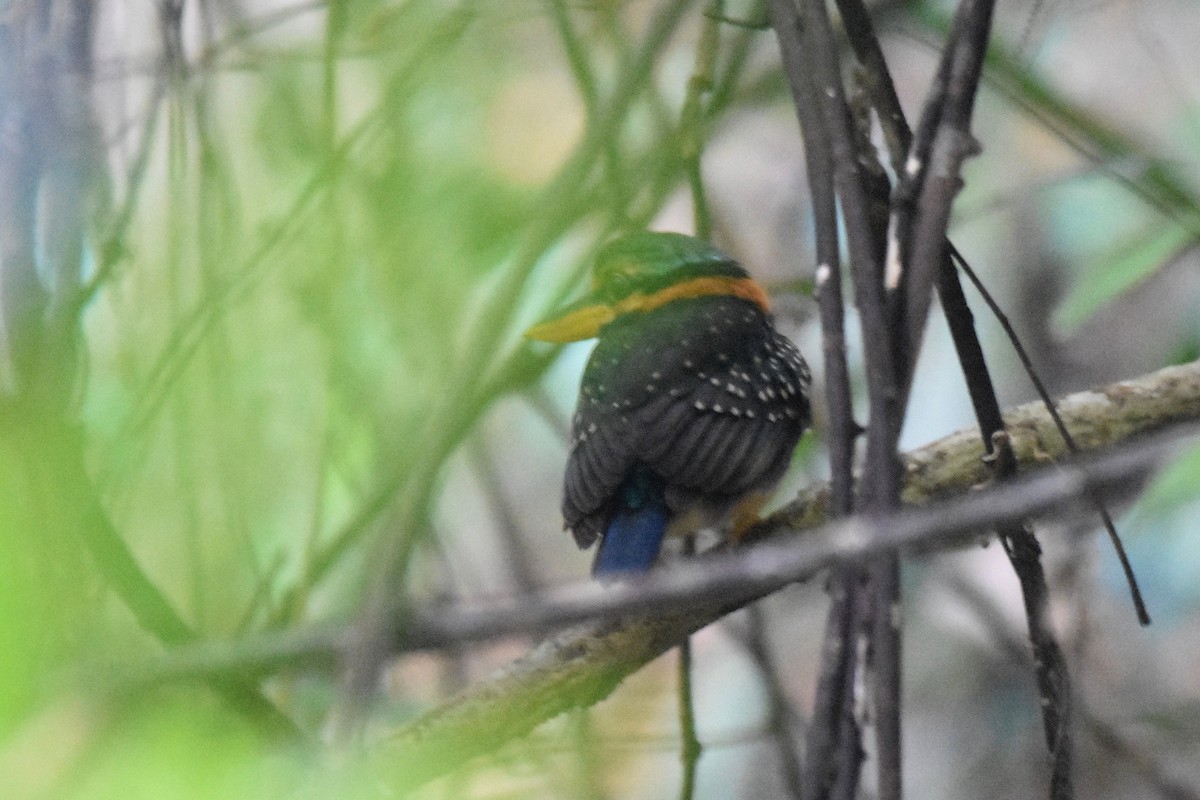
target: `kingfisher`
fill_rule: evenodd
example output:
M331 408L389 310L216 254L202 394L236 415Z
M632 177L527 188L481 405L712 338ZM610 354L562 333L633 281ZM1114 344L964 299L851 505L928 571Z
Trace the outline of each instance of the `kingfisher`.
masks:
M565 524L583 550L600 541L592 572L601 579L644 572L658 559L664 538L712 528L737 538L750 526L789 465L794 447L810 423L810 371L796 346L775 328L766 291L732 258L700 239L678 233L639 232L609 242L595 257L590 294L525 332L528 338L558 343L598 338L584 371L571 432L571 448L565 472L562 508Z

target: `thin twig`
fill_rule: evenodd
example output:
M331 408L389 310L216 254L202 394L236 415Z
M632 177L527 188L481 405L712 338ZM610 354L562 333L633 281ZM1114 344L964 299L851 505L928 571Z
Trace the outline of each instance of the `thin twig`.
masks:
M704 141L702 137L703 98L712 88L714 66L719 45L720 24L717 18L722 14L723 0L713 0L710 9L714 16L706 16L697 48L694 70L688 84L680 122L680 148L691 193L695 236L705 240L712 239L712 217L706 194L702 170L702 157ZM680 722L682 777L679 800L692 800L695 794L697 766L703 750L696 729L692 673L692 643L689 636L680 644L678 666L679 717ZM689 536L684 543L684 553L691 556L695 546L694 539Z
M692 676L692 648L690 636L683 640L679 646L678 673L679 719L681 740L680 755L682 770L682 777L679 800L692 800L695 793L697 766L703 751L696 729Z
M1067 146L1103 171L1108 178L1196 236L1200 236L1200 200L1180 179L1177 169L1167 160L1153 154L1150 147L1141 145L1138 140L1095 116L1089 109L1071 102L1053 89L1050 84L1028 68L1027 60L1005 48L1002 42L995 41L989 49L986 65L988 85L1018 108L1023 110ZM946 19L927 6L914 6L911 11L932 30L945 30Z
M1010 320L960 252L951 243L949 252L959 267L968 277L1004 331L1037 393L1063 439L1069 452L1076 453L1078 449L1071 434ZM1116 552L1127 582L1140 625L1149 625L1151 620L1131 564L1107 507L1097 499L1097 511Z
M1124 760L1167 800L1200 800L1200 793L1175 779L1151 755L1121 736L1115 728L1092 713L1083 698L1076 691L1074 701L1081 730L1114 755ZM948 579L948 587L954 592L956 599L965 605L988 630L990 640L998 643L1006 659L1022 670L1037 669L1029 650L1009 624L1000 609L974 585L957 576Z
M80 528L87 533L81 539L111 588L130 611L140 626L166 645L180 647L201 642L199 635L183 618L163 593L144 572L105 512L83 468L82 443L74 432L50 429L43 432L48 436L61 436L60 451L63 456L56 473L71 486L86 513ZM242 712L265 732L273 737L288 741L299 741L304 737L293 721L278 709L246 675L229 674L206 679L206 683L233 708ZM39 457L54 450L46 448L43 437Z
M694 232L699 239L710 240L712 233L712 219L702 175L703 129L703 98L712 89L714 68L720 44L720 19L723 15L724 0L712 0L705 19L697 46L694 69L688 82L680 126L681 136L680 149L692 197Z

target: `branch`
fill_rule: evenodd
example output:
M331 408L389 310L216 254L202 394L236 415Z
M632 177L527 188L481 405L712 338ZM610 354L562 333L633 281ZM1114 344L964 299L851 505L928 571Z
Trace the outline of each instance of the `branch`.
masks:
M1096 451L1170 424L1200 419L1200 409L1193 406L1200 401L1200 361L1194 361L1136 378L1069 395L1058 400L1058 409L1082 454ZM904 455L903 502L910 505L955 496L973 487L990 482L993 472L981 459L984 451L977 428L966 428ZM1067 456L1068 451L1048 412L1039 401L1014 408L1004 414L1016 460L1021 467L1034 468ZM821 484L801 491L796 499L770 518L780 527L786 526L801 530L824 523L829 501L829 486Z
M953 201L961 185L960 173L964 159L979 152L979 145L971 135L970 124L989 36L994 2L990 0L963 0L956 13L952 31L912 145L903 180L913 182L916 204L907 229L899 218L895 220L905 284L905 322L908 354L914 363L922 340L936 274L946 260L946 233Z
M857 562L899 549L958 540L964 532L995 522L1022 519L1035 513L1088 509L1087 491L1124 487L1181 445L1180 431L1168 431L1084 465L1069 465L925 509L908 510L889 518L856 517L810 534L804 541L771 541L731 554L679 564L647 581L644 587L625 587L614 596L645 601L651 592L662 600L667 612L653 618L592 621L558 634L503 670L398 731L372 751L371 764L387 784L402 793L531 731L534 727L573 707L590 705L607 696L625 676L677 644L683 638L735 608L832 565ZM1200 418L1200 396L1192 397L1191 418Z
M713 575L711 555L655 572L642 582L603 589L592 582L543 596L535 603L524 597L518 602L487 601L484 607L440 607L397 614L395 653L428 649L550 629L603 616L593 627L593 634L608 629L613 618L625 614L684 609L686 619L675 623L675 632L695 630L722 616L723 608L735 605L737 589L706 609L695 609L696 598L714 597L730 588ZM1200 422L1200 360L1069 396L1059 401L1060 411L1082 452L1093 454L1171 425ZM340 626L330 624L257 637L243 644L223 642L177 648L174 653L132 677L142 682L160 682L217 674L262 675L296 667L329 665L336 658L342 635ZM906 454L903 499L908 506L965 495L969 490L988 482L991 475L976 428L967 428ZM790 535L802 534L809 543L815 538L811 530L827 522L829 485L819 484L752 528L742 540L757 546L721 556L722 569L745 569L739 562L755 557L766 546L787 548ZM1026 468L1041 467L1065 454L1065 447L1044 407L1038 402L1016 407L1006 414L1014 457ZM977 496L1016 496L1049 479L1046 471ZM984 524L1012 517L1026 505L1023 501ZM666 620L636 622L631 628L647 630L666 624ZM949 520L960 529L979 524L974 518ZM936 520L928 535L936 539L935 531L948 523ZM932 516L949 518L947 508L939 508ZM618 624L618 637L631 626ZM548 643L526 659L535 659ZM637 637L638 647L652 645Z
M801 543L786 535L819 526L826 518L829 486L817 486L755 528L755 539L772 539L736 552L692 560L652 574L645 582L601 590L594 586L559 594L553 603L492 604L483 609L441 608L404 616L394 646L397 651L436 647L591 620L544 641L523 658L394 734L374 754L394 785L410 788L455 768L468 759L490 751L570 708L590 705L606 696L627 676L730 610L824 567L901 546L931 545L976 527L1066 505L1090 485L1146 468L1162 451L1112 455L1085 468L1065 466L982 492L967 492L990 477L976 429L966 429L910 453L905 460L905 500L910 504L968 494L928 510L912 509L882 521L857 518L806 535ZM1173 424L1200 421L1200 365L1199 361L1063 398L1059 407L1081 450L1095 453ZM230 674L263 674L307 664L331 665L343 641L340 627L284 634L243 645L220 643L205 649L183 648L139 677L145 682ZM1028 468L1062 456L1066 449L1043 405L1036 403L1016 408L1006 415L1015 457ZM616 615L654 610L655 618L619 619Z
M900 387L907 384L907 363L915 363L915 351L909 355L895 345L903 340L895 328L892 299L883 289L881 260L885 230L873 216L866 164L872 160L861 155L842 80L839 59L825 0L804 0L798 21L782 0L776 0L772 11L784 56L794 63L797 46L789 43L799 31L799 50L809 52L808 64L814 77L797 85L794 65L790 73L802 123L809 114L802 107L811 98L820 99L844 228L863 343L869 412L866 433L865 465L854 508L880 516L897 506L900 489L897 443L904 415ZM857 591L870 592L872 603L863 620L870 630L866 669L873 673L869 683L876 734L876 758L880 798L899 798L900 770L900 694L901 630L896 622L900 605L899 561L894 553L885 553L878 562L866 566L867 581L858 589L859 582L852 574L837 577L852 589L848 594L834 592L851 604ZM820 685L823 702L812 726L825 726L827 711L837 699L829 687L840 684L838 662L830 661L823 666ZM843 733L835 726L828 736L809 731L816 744L857 737L857 731ZM829 773L823 766L825 752L816 752L819 761L810 761L810 774L816 783L825 784L816 776ZM840 345L840 333L823 327L823 333L834 333L833 347ZM847 794L855 794L857 780L844 784ZM862 752L857 742L845 751L854 756ZM831 468L838 470L837 451L831 452ZM842 616L848 608L831 611L831 619ZM822 199L815 193L814 204Z

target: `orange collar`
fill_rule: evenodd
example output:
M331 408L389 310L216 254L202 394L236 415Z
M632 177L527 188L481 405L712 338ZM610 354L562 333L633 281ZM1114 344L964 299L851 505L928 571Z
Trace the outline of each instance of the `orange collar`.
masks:
M675 300L707 296L733 296L753 302L765 312L770 313L769 300L760 285L750 277L704 276L674 284L649 295L636 293L624 298L613 307L614 317L627 312L644 312L653 310Z
M749 277L704 276L674 284L648 295L640 293L631 294L612 305L600 303L578 304L558 317L531 327L525 334L528 338L557 343L563 343L592 338L598 335L600 329L621 315L627 313L642 313L654 310L676 300L713 296L733 296L752 302L766 312L770 311L769 301L761 286Z

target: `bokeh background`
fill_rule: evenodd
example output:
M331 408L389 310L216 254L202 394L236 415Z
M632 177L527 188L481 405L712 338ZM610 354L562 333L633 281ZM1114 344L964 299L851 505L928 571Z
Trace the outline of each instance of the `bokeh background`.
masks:
M17 409L4 429L0 546L0 778L6 798L266 797L302 795L339 755L323 748L340 692L336 669L285 669L262 683L263 694L315 745L277 747L222 694L192 680L130 691L128 677L161 657L170 637L129 610L130 585L152 584L194 638L232 648L265 632L353 618L374 585L418 601L505 597L586 579L589 560L560 529L558 491L575 388L590 345L553 349L523 342L520 331L582 286L590 252L620 229L692 230L683 144L698 140L716 241L770 288L781 326L820 368L803 145L761 4L678 0L342 0L10 0L0 3L0 272L6 328L4 390ZM1000 300L1053 392L1066 393L1200 357L1200 5L1186 0L1040 0L1001 3L974 128L984 152L968 164L951 236ZM1079 689L1078 796L1200 798L1200 457L1191 456L1114 508L1156 622L1139 629L1115 559L1092 519L1043 530L1055 619ZM1021 798L1044 795L1048 772L1016 581L995 545L924 557L906 565L905 780L910 798ZM703 745L697 798L786 797L778 727L800 730L811 701L826 599L820 581L789 588L695 637L697 712ZM595 709L555 719L496 755L424 789L421 797L658 798L677 794L680 764L673 654L634 675ZM530 649L532 640L517 639L398 658L369 714L369 736L382 734ZM916 117L953 5L932 1L880 3L875 16L905 108ZM946 333L934 318L922 358L902 446L921 445L974 421ZM997 323L980 309L977 322L1004 404L1035 397ZM699 114L683 114L702 39L716 8L724 16ZM806 439L779 499L825 474L819 397L817 430ZM142 578L119 574L98 558L110 533L125 543ZM381 788L341 774L330 794L375 796ZM381 577L381 553L401 567Z

